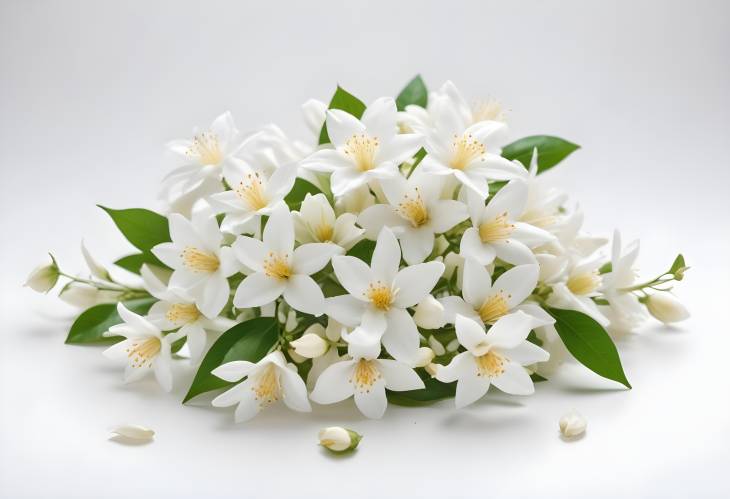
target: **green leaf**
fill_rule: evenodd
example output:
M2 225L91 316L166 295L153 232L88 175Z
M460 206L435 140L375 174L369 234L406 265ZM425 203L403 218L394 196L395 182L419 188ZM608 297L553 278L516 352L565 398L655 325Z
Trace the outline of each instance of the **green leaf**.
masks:
M301 178L296 178L293 188L285 198L285 201L291 210L299 210L301 205L307 194L315 195L321 193L321 190L308 181Z
M669 274L673 274L675 279L680 282L683 279L685 271L690 268L686 266L684 258L682 254L679 254L675 259L668 273Z
M274 318L268 318L258 317L236 325L225 332L212 346L204 358L184 399L183 403L202 393L227 387L233 384L225 381L211 374L212 370L225 363L238 360L246 360L252 362L257 362L265 356L278 339L278 325Z
M617 350L611 338L602 326L588 315L576 311L551 308L547 311L556 319L555 327L561 339L570 353L582 364L600 376L619 382L628 388L632 388L625 375Z
M164 268L169 268L164 264L151 253L149 251L144 253L140 253L128 255L120 258L114 262L114 264L131 272L136 274L140 274L140 270L143 264L155 265Z
M399 94L396 99L396 104L398 111L403 111L407 105L417 105L426 108L428 103L428 91L423 80L420 75L416 75Z
M353 256L360 259L364 261L369 265L371 261L376 242L369 240L365 239L360 241L351 248L347 253L348 256Z
M533 383L535 383L547 381L547 378L544 377L536 373L534 373L530 375L531 380L532 378Z
M152 248L158 244L170 241L169 227L167 218L150 210L138 208L116 210L99 205L104 210L108 213L118 228L130 243L143 252L149 252Z
M92 307L83 312L75 321L72 325L67 337L64 343L71 344L93 344L114 343L120 340L122 337L104 337L103 334L112 326L122 323L123 321L118 314L116 304L101 304ZM131 300L123 302L128 309L138 314L146 314L152 305L158 299L151 297Z
M329 104L328 109L338 109L347 112L357 118L361 118L366 108L366 105L356 97L351 94L339 86L338 86ZM325 123L322 127L319 140L319 145L323 144L330 143L330 139L328 135Z
M598 270L599 270L599 274L604 274L612 272L612 262L607 262L601 266Z
M402 391L397 392L393 391L387 391L388 402L403 406L420 406L432 403L448 398L454 397L456 389L456 382L450 383L444 383L427 376L424 380L425 388L420 390Z
M558 137L543 135L524 137L504 147L501 155L507 159L520 161L528 169L535 147L538 151L538 173L542 173L556 165L576 150L581 147Z

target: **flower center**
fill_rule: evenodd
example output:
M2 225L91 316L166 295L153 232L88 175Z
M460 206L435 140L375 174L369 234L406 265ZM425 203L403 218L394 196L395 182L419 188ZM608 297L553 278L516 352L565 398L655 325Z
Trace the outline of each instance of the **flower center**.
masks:
M489 350L486 354L476 357L475 357L478 373L477 371L477 376L487 376L491 378L499 376L504 373L504 366L506 359L502 356L494 351Z
M360 392L369 392L376 381L380 379L381 375L373 360L360 359L356 365L352 378L350 380Z
M504 213L489 221L482 223L479 228L479 235L483 243L495 242L507 239L511 234L515 228L514 224L508 223L507 212Z
M259 403L259 407L264 407L280 399L281 390L278 373L275 365L269 364L258 374L256 379L252 386L256 399Z
M429 221L429 214L428 209L420 193L420 189L416 187L413 195L405 194L402 200L398 205L397 210L401 217L402 217L409 221L414 228L420 227Z
M219 267L220 263L216 255L188 245L182 252L182 258L184 265L194 272L215 272Z
M598 271L593 271L591 272L587 272L571 275L566 283L568 288L574 295L587 295L595 291L600 286L602 281Z
M354 135L349 138L346 143L344 149L345 154L349 156L355 164L359 171L364 172L371 170L375 166L374 159L379 146L379 141L377 137L371 138L363 134L359 135Z
M191 145L185 153L189 156L196 156L202 166L211 165L217 165L221 163L223 156L220 150L218 138L214 133L208 132L204 132L194 137Z
M385 311L389 310L392 302L395 297L395 294L392 289L384 284L380 280L375 283L370 283L365 293L365 294L368 299L377 309Z
M326 222L322 222L322 223L313 228L312 232L316 239L320 242L331 242L334 234L334 227Z
M460 137L454 135L454 140L452 144L453 148L453 155L449 166L454 169L463 170L474 160L481 157L485 154L486 150L485 146L480 142L473 138L471 134L465 134Z
M501 104L497 101L493 99L484 100L476 101L472 106L472 123L475 123L483 121L504 121L505 116Z
M155 337L149 337L143 339L133 340L126 351L132 363L133 368L149 367L154 359L161 350L161 342L159 338Z
M187 324L193 322L199 318L201 314L197 307L193 304L175 303L168 310L166 314L167 320L175 324Z
M478 310L477 312L484 323L491 324L495 322L501 317L508 313L509 309L506 298L504 296L502 291L487 297ZM509 294L508 298L512 296Z
M244 180L243 179L235 189L236 195L245 203L246 203L251 211L257 211L264 208L268 205L267 197L265 192L264 181L258 172L254 173L249 173Z
M272 252L269 252L265 258L263 264L264 273L270 277L279 280L284 280L289 278L293 272L288 262L289 262L288 254L280 254Z
M523 214L519 219L523 221L537 227L542 228L547 228L555 224L558 218L557 216L538 212L528 212Z

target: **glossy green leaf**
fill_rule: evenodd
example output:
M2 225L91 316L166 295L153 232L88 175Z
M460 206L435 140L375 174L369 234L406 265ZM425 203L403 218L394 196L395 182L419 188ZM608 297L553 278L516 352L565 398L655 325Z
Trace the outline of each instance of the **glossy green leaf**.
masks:
M108 213L118 228L130 243L143 252L148 252L155 246L161 243L170 241L169 227L167 218L150 210L138 208L116 210L99 205L104 210Z
M342 87L338 86L329 104L328 109L338 109L347 112L359 119L363 114L366 108L366 105L356 97L345 90ZM325 123L322 127L319 140L319 144L325 144L330 142Z
M375 248L376 242L371 240L363 239L353 246L347 253L348 256L353 256L358 258L364 261L369 265L371 261L373 253Z
M423 380L425 385L425 389L406 391L387 391L387 397L389 402L397 405L406 406L418 406L425 405L445 399L454 397L456 388L456 382L450 383L443 383L428 376Z
M417 105L426 108L428 103L428 91L423 80L420 75L416 75L400 93L396 99L396 105L398 110L401 111L405 110L405 107L409 105Z
M291 210L299 210L301 205L307 194L315 195L321 193L321 190L308 181L301 178L297 178L292 189L285 198L285 201Z
M628 388L632 388L625 375L617 349L609 335L602 326L588 315L576 311L551 308L547 311L556 319L555 327L561 339L569 352L582 364L600 376L619 382Z
M165 265L150 252L146 252L144 253L140 253L128 255L120 258L114 262L114 264L131 272L136 274L140 274L142 265L146 264L158 266L164 268L169 268Z
M72 325L67 337L64 343L71 344L93 344L114 343L120 340L122 337L103 337L104 333L112 326L122 323L123 321L117 313L117 304L99 304L90 308L83 312L75 321ZM148 297L125 301L124 304L128 309L138 314L144 315L157 300L156 298Z
M223 388L233 384L225 381L211 374L212 370L225 363L238 360L246 360L252 362L257 362L265 356L278 339L278 325L274 318L268 318L259 317L236 325L223 333L206 354L183 401L183 403L202 393Z
M518 160L528 169L535 147L538 151L538 173L542 173L556 165L580 147L575 144L558 137L543 135L537 136L530 136L516 141L504 147L502 153L503 157L512 160Z

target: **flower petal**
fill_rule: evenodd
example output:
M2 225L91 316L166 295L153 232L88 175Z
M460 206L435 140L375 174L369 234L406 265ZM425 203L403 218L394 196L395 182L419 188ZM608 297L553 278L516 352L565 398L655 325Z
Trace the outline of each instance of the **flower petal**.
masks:
M357 299L350 295L343 295L332 297L325 299L325 313L332 318L344 325L350 327L355 327L359 325L363 317L366 305L363 301Z
M461 352L454 357L448 365L444 366L438 366L435 377L440 381L446 383L450 383L469 375L474 371L474 365L473 356L468 352Z
M485 267L472 257L467 257L465 260L463 277L462 292L465 301L474 308L478 309L492 292L491 276Z
M283 204L274 209L264 229L263 236L264 245L267 250L283 254L291 255L294 247L294 229L293 220L288 208Z
M456 335L460 344L475 355L481 355L485 353L484 348L488 346L488 337L481 323L461 315L456 315L455 322Z
M377 362L379 370L385 379L385 385L387 389L395 391L402 391L422 389L425 388L424 383L414 370L407 365L397 361L388 359L379 359Z
M469 365L469 370L467 374L459 378L457 384L455 398L455 404L456 408L462 408L471 404L482 398L488 391L490 384L490 378L487 376L478 376L476 367L474 364L474 358L472 357L464 362L465 368Z
M232 361L221 365L211 371L211 374L228 382L235 382L240 380L244 377L251 373L251 372L257 365L249 361Z
M537 285L539 274L539 265L534 264L528 265L520 265L516 266L502 274L493 284L492 289L495 292L502 292L507 298L507 304L510 309L523 302L534 290Z
M537 261L535 256L528 246L516 239L509 239L505 241L500 241L492 243L494 249L497 257L509 263L516 265L537 263Z
M393 287L398 290L394 301L394 305L401 308L406 308L414 306L422 300L434 287L443 273L445 268L443 263L435 261L405 267L397 273L393 282Z
M358 225L365 229L365 237L372 240L376 240L383 227L400 227L405 225L405 221L396 212L392 206L385 204L377 204L367 208L360 213L357 220Z
M532 381L525 368L513 362L506 362L503 367L504 371L501 375L491 379L493 384L503 392L516 395L529 395L534 393L534 386Z
M545 362L549 360L550 355L547 351L528 341L525 341L511 349L504 349L502 351L507 358L516 363L523 366L529 365L540 362Z
M257 239L245 236L239 236L231 247L237 259L247 267L254 271L259 272L264 271L262 266L266 253L266 249L263 243Z
M398 236L401 243L403 254L403 259L410 265L418 264L424 261L432 252L435 239L434 232L430 227L425 226L417 229L406 227L400 230Z
M344 111L336 109L331 109L327 111L326 122L328 135L332 144L337 147L343 146L352 135L365 133L366 129L365 125L359 120L352 115Z
M401 256L400 247L396 238L392 231L386 227L382 229L378 237L371 261L371 269L373 278L381 281L386 284L392 283L397 273L400 264Z
M516 179L511 181L496 193L487 205L485 212L485 219L493 219L505 213L507 213L510 220L520 217L524 211L527 202L528 188L527 183L520 179Z
M370 269L364 261L352 256L343 256L339 255L332 258L332 262L333 268L340 284L354 297L361 300L365 300L365 293L369 284L373 279Z
M307 395L306 385L300 376L289 367L280 369L280 379L283 391L283 401L290 409L301 412L311 412L311 407Z
M285 281L272 278L262 273L257 272L246 277L239 286L234 297L233 303L238 308L248 308L266 305L272 302L283 293L286 286Z
M487 340L490 345L498 348L509 349L514 348L525 340L534 325L534 319L530 316L520 311L516 311L498 319L496 323L491 327L487 333Z
M324 312L325 302L322 291L315 281L308 275L295 274L290 277L283 292L284 300L293 308L298 311L318 316Z
M230 294L230 286L228 280L219 272L214 272L207 280L203 289L202 300L197 300L196 304L202 313L207 317L212 319L218 316L228 301Z
M329 243L308 243L300 246L294 250L292 266L296 274L300 274L311 275L323 269L329 262L331 258L341 250L337 245Z
M319 404L330 404L338 402L347 398L353 395L353 384L351 380L356 361L352 360L348 360L335 363L326 368L319 376L314 389L310 395L311 400Z
M382 417L387 407L387 400L385 390L385 380L381 377L367 390L361 391L356 389L354 392L355 403L362 414L369 418L378 419Z
M367 134L372 137L378 137L382 141L386 141L391 138L397 133L398 129L396 121L397 111L395 101L389 97L383 97L377 99L368 106L362 116L361 121L363 125L367 128Z
M396 308L392 308L386 313L387 326L383 335L382 340L383 345L390 355L402 362L412 365L417 358L419 343L419 334L416 326L412 318L408 312L402 309Z
M477 229L473 228L468 228L463 235L460 244L460 254L465 257L473 257L480 265L488 265L495 259L496 251L492 245L482 243Z
M461 202L453 200L441 200L434 203L433 207L429 208L429 216L431 217L430 226L434 233L439 234L449 230L459 223L467 219L469 215L465 204Z

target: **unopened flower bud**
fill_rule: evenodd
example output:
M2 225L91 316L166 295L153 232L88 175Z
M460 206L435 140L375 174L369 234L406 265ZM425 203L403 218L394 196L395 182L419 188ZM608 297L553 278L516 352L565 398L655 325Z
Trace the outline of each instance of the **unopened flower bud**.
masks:
M306 333L296 340L290 343L296 353L306 358L316 358L325 354L329 347L328 342L319 335L311 333Z
M341 338L342 332L345 328L342 324L335 320L329 317L328 321L327 326L325 330L325 334L326 338L333 342L337 342Z
M574 410L572 410L565 414L560 418L559 423L560 432L565 437L570 438L578 436L585 432L587 425L587 421L581 414Z
M441 342L439 342L433 335L428 338L429 347L430 346L434 352L437 357L443 355L447 352Z
M59 278L59 269L54 259L50 264L43 265L38 267L31 272L26 281L25 285L38 292L45 293L51 290L57 282Z
M299 364L303 363L304 362L308 359L298 354L293 348L288 348L287 352L294 363Z
M358 445L363 436L354 431L340 427L328 427L319 431L319 444L333 452L339 453L354 450Z
M416 306L413 318L417 326L426 329L437 329L441 327L445 324L444 311L443 305L431 295L429 294Z
M679 322L689 318L690 314L686 307L671 293L657 293L649 296L646 302L647 309L653 317L666 324Z
M450 279L457 268L461 265L463 261L463 257L460 255L452 252L447 254L444 260L445 269L442 275L445 279Z
M447 352L454 352L459 349L460 344L457 338L455 338L447 344L446 347Z
M418 351L415 363L415 367L424 367L431 363L431 362L435 356L434 352L431 348L427 347L421 347Z
M433 378L435 378L437 374L438 370L441 366L438 364L433 363L429 363L429 364L425 366L425 369L428 374Z
M117 303L120 293L115 291L101 291L94 287L82 284L72 283L63 288L60 294L60 298L65 302L73 306L80 308L87 308L102 303Z
M291 309L287 315L287 317L286 322L284 328L286 332L288 332L293 331L296 327L298 321L297 318L296 311L292 310Z
M111 429L111 432L115 438L140 442L149 441L154 438L155 432L151 429L138 425L127 424L118 426Z

